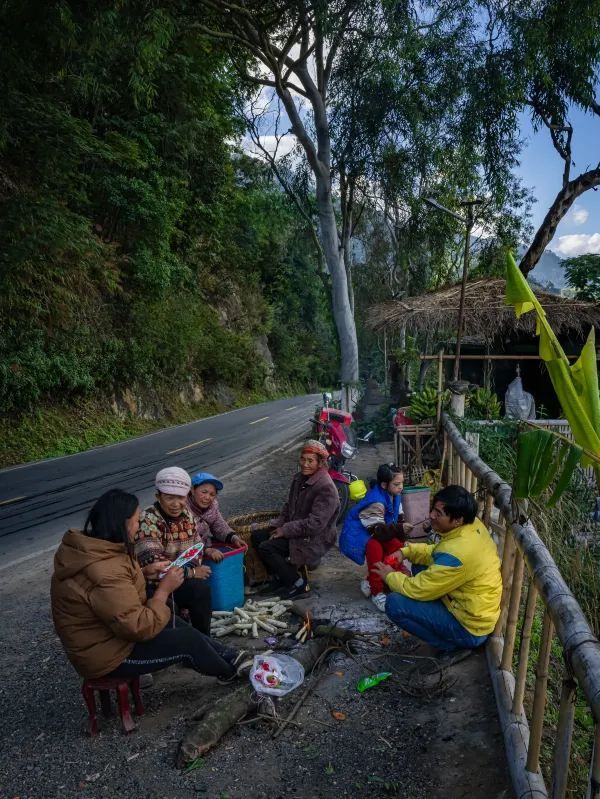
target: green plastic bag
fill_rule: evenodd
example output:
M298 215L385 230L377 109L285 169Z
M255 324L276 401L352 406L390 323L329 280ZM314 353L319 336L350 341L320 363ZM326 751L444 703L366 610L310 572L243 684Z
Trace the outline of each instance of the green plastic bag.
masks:
M392 676L392 672L384 672L361 678L358 682L356 688L361 693L377 685Z

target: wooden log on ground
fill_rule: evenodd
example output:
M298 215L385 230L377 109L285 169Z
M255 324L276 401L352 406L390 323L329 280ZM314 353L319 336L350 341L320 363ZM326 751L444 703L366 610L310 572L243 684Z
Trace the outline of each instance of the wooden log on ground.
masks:
M248 680L244 678L239 685L200 712L194 724L186 733L180 745L177 757L177 767L182 768L207 752L236 724L249 713L257 711L256 695ZM329 637L320 637L312 640L291 654L304 668L308 675L319 657L331 644Z

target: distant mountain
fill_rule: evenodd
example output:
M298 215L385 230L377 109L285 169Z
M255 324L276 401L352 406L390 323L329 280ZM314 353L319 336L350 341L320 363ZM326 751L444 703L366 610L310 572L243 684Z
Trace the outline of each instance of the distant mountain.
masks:
M567 286L564 267L562 259L553 252L546 249L532 272L529 273L529 278L545 288L550 289L555 288L559 292ZM525 253L525 247L519 253L519 258Z

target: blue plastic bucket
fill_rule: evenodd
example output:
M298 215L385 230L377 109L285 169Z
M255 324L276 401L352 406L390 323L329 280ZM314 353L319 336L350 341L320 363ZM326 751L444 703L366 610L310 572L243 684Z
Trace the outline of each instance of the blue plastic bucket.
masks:
M225 557L219 563L204 561L205 565L210 565L211 574L208 580L211 588L212 610L220 610L231 611L236 607L242 607L245 601L243 572L244 556L248 547L244 546L236 549L229 549L218 547Z

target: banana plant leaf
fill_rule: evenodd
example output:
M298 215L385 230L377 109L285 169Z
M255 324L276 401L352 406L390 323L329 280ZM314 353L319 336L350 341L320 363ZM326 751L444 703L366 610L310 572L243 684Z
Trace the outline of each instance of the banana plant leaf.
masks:
M551 431L538 429L521 432L518 437L517 465L513 487L514 496L518 499L538 498L554 483L556 475L561 472L547 505L551 507L555 504L566 489L576 466L581 460L583 452L581 448L568 442L563 442L561 446L556 446L558 439Z
M517 267L512 254L507 252L506 303L514 306L517 317L534 309L536 316L536 333L540 336L539 349L540 356L545 362L556 393L571 428L576 443L595 458L584 454L581 460L584 466L593 465L600 488L600 465L597 459L600 455L600 401L598 393L598 376L596 360L594 329L592 328L577 362L571 366L546 317L545 312L525 278Z

